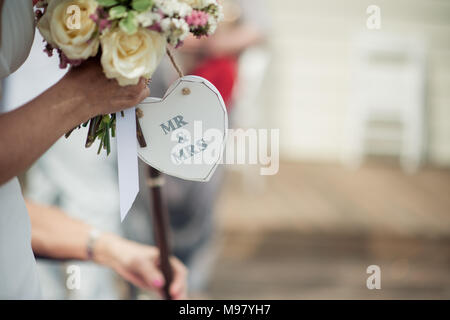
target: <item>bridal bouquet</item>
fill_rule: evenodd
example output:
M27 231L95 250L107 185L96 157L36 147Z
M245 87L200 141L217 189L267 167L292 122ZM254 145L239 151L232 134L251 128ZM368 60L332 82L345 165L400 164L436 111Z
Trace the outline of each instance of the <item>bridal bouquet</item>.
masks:
M117 80L120 86L137 84L141 77L149 79L159 64L165 52L167 44L176 48L181 46L190 33L198 37L212 35L215 31L218 23L222 17L222 6L215 0L41 0L36 3L37 26L46 42L45 50L50 57L56 51L60 59L60 67L65 68L69 65L75 67L88 58L100 55L100 62L106 77ZM96 139L100 139L99 152L103 149L110 153L110 136L115 137L115 114L96 116L82 126L89 126L86 148L91 146Z

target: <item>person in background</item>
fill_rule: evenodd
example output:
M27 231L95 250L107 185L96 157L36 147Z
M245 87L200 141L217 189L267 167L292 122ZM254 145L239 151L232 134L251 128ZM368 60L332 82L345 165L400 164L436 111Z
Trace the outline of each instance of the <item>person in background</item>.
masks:
M126 238L150 245L154 244L150 219L151 200L145 183L147 166L141 163L141 186L137 201L121 226L118 217L118 197L116 155L114 145L110 157L98 156L94 149L83 150L86 134L83 128L73 132L69 139L61 138L28 172L25 193L30 200L59 208L71 216L101 230L117 234L125 234ZM195 269L190 278L190 283L195 285L194 291L200 291L204 286L211 264L207 258L211 256L210 244L213 232L213 208L223 176L223 170L218 170L210 183L206 184L186 182L173 178L168 178L166 190L169 194L169 204L172 220L172 227L175 232L175 246L174 255L178 255ZM262 41L265 18L253 9L248 10L256 0L238 2L228 1L225 26L228 31L214 37L200 41L191 38L186 43L184 69L186 73L190 73L190 69L199 68L203 75L213 81L219 87L229 107L232 100L232 88L236 80L238 55L247 47ZM68 264L49 260L39 260L38 264L45 298L68 298L90 299L97 298L115 299L119 297L114 272L89 261L77 262L86 284L78 290L68 290L65 286L66 268ZM24 102L17 99L28 96L14 94L25 86L36 89L36 95L58 80L65 73L58 69L56 60L52 63L42 51L41 40L37 34L30 58L20 70L6 81L5 94L13 97L16 105ZM162 97L171 81L169 69L162 67L154 76L151 84L153 95ZM203 53L206 47L215 48L214 44L230 43L224 53ZM222 79L228 87L222 86L217 79ZM198 67L192 62L199 58ZM242 37L237 44L235 39ZM229 70L225 77L225 69ZM261 7L263 3L257 1ZM197 41L202 43L197 46ZM213 73L219 76L213 77Z
M226 104L228 112L232 112L233 100L233 92L238 76L238 61L241 53L247 48L264 43L268 22L265 10L266 1L262 0L223 0L225 18L213 36L199 40L192 37L188 38L180 49L176 53L176 58L181 63L184 73L201 76L213 83L219 90ZM219 166L211 180L206 183L186 181L177 178L166 176L164 188L168 202L172 234L173 250L174 255L181 259L189 268L189 288L193 295L203 296L205 291L216 252L213 241L215 230L214 207L219 194L224 176L224 167ZM141 191L138 196L132 211L124 222L124 226L126 237L142 243L153 243L151 215L151 200L148 192L141 192L149 189L145 186L146 170L145 166L141 165L140 170ZM173 67L166 61L154 76L151 85L153 96L162 97L172 81L178 77Z

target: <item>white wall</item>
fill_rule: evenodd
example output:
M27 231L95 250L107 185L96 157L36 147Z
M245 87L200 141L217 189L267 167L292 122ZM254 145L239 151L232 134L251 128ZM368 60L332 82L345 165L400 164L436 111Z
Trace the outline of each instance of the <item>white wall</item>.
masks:
M352 37L360 31L366 31L367 7L373 4L380 6L382 15L382 31L400 34L422 34L428 42L429 50L427 103L428 127L428 158L430 162L443 165L450 165L450 0L271 0L269 9L273 19L270 40L273 60L262 96L269 126L281 128L281 153L284 158L333 161L338 160L343 142L345 117L349 99L350 86L349 82L350 48Z

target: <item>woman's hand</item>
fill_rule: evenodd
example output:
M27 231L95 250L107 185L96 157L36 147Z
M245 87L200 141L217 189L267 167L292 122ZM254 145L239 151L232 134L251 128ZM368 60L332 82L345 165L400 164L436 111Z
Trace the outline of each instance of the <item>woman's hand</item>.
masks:
M138 84L124 87L120 86L116 80L112 79L107 79L102 71L102 67L98 59L91 59L86 61L79 66L71 69L66 75L57 85L64 88L61 92L65 92L69 95L82 98L80 105L86 110L89 117L93 117L100 114L114 113L136 105L150 95L150 91L147 85L147 81L141 78Z
M164 278L159 268L159 252L157 248L144 245L121 238L112 234L103 234L98 240L94 249L94 260L99 263L106 265L112 268L125 279L137 286L141 288L156 291L162 296L162 290L164 283ZM173 281L170 287L170 294L174 300L186 299L187 284L187 269L177 258L171 258L171 263L174 275Z
M142 288L152 290L161 294L164 283L164 279L159 269L159 252L155 247L143 245L125 239L111 233L102 233L93 246L93 257L88 257L87 245L92 227L80 220L69 217L57 207L47 206L28 200L27 204L32 224L32 247L35 255L56 259L65 259L86 260L93 258L94 262L104 265L113 269L128 281ZM170 288L170 293L174 299L181 299L186 298L186 292L187 270L179 260L172 258L171 262L174 278Z
M70 130L93 117L102 114L113 113L136 105L150 94L144 78L137 85L123 87L119 86L116 80L109 80L104 75L99 61L92 59L85 62L80 66L69 71L64 78L42 94L18 109L0 115L0 151L0 185L22 172L28 167L59 138Z

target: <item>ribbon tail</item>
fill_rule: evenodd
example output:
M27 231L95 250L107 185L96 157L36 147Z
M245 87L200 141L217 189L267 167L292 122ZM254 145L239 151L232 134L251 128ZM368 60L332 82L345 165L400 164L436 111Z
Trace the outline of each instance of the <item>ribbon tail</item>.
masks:
M136 128L135 108L129 108L123 112L124 116L123 117L119 111L116 115L117 154L118 160L118 171L120 206L120 213L121 221L122 223L134 202L139 190L139 177L137 151Z

